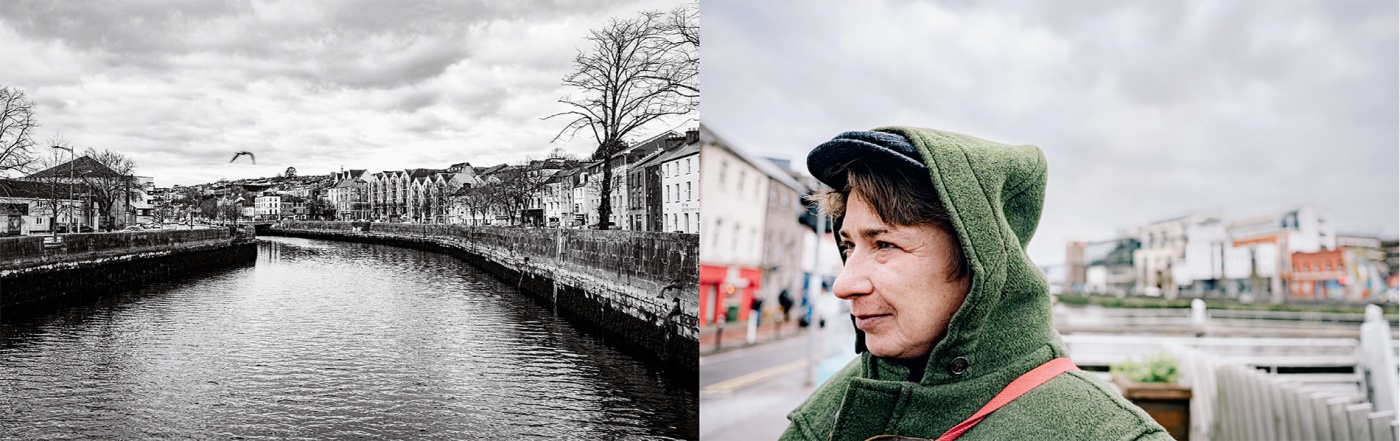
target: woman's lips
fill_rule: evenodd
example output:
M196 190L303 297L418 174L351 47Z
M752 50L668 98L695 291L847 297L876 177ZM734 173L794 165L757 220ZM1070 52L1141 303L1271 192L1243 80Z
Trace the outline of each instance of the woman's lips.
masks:
M856 327L864 331L868 331L872 328L890 319L891 315L889 314L866 314L864 315L856 315Z

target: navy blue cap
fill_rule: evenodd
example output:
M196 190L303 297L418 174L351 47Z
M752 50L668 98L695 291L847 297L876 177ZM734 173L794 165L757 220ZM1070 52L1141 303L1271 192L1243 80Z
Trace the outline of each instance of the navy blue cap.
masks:
M862 131L852 131L843 133L813 149L809 154L807 160L808 170L819 180L834 189L842 189L846 187L846 174L837 170L854 161L861 160L874 167L891 166L906 168L921 175L926 175L928 170L916 148L903 136L884 132Z

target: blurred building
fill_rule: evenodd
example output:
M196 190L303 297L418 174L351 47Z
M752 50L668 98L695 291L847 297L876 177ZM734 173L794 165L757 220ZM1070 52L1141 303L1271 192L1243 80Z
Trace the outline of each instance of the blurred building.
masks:
M1134 252L1133 259L1137 275L1136 291L1153 296L1159 294L1174 298L1178 288L1174 281L1173 269L1185 266L1188 227L1220 218L1218 214L1210 213L1199 213L1152 222L1137 229L1137 237L1141 248ZM1071 279L1075 278L1076 270L1072 267L1069 275ZM1082 280L1083 276L1077 276Z
M1312 208L1303 207L1230 220L1220 212L1207 211L1156 221L1132 229L1129 235L1138 246L1131 252L1132 284L1127 291L1137 294L1175 296L1184 291L1194 296L1259 297L1269 296L1280 302L1285 295L1325 298L1327 280L1338 281L1337 274L1315 269L1325 268L1327 262L1339 261L1351 266L1340 271L1371 280L1384 280L1391 272L1384 267L1384 249L1378 240L1339 244L1330 224ZM1129 247L1129 241L1116 240L1096 243L1072 242L1067 245L1064 287L1068 292L1112 292L1128 280L1119 254ZM1340 246L1373 250L1368 252L1318 253L1337 250ZM1293 262L1296 255L1305 260L1306 264ZM1356 265L1377 267L1377 272ZM1294 274L1304 268L1308 274Z
M700 256L700 324L707 324L722 316L729 319L747 320L750 302L761 292L763 278L763 232L766 226L767 198L770 179L759 167L768 162L761 160L753 160L713 133L702 123L700 129L700 163L701 206L706 208L700 212L701 247Z
M800 222L806 208L801 199L810 191L792 176L787 161L764 158L757 160L760 170L765 173L767 180L767 200L763 234L763 283L762 298L770 305L777 305L780 294L786 291L790 299L795 300L801 297L804 278L802 267L802 256L810 252L804 245L803 233L810 230Z
M1291 256L1291 274L1288 294L1291 298L1346 301L1367 301L1380 299L1388 289L1391 273L1385 261L1387 256L1380 239L1370 237L1337 235L1335 239L1337 247L1313 252L1297 252Z
M1400 240L1391 239L1382 241L1382 248L1385 253L1385 261L1388 271L1391 276L1390 286L1394 289L1397 285L1396 280L1400 273Z
M1141 248L1138 239L1131 237L1120 237L1108 240L1092 242L1072 242L1068 245L1064 281L1069 291L1078 292L1124 294L1132 290L1137 282L1137 271L1134 267L1134 253Z

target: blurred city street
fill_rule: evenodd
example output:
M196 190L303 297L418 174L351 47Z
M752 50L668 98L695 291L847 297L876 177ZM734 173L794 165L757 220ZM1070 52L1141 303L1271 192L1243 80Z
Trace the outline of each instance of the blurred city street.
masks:
M785 330L781 338L760 341L754 345L745 345L742 333L731 334L739 337L731 342L727 331L723 345L732 348L700 357L700 439L729 440L775 440L788 426L786 415L805 400L815 387L854 359L854 328L848 320L833 320L812 332L807 329L791 333ZM810 373L812 385L808 385L809 352L815 362Z

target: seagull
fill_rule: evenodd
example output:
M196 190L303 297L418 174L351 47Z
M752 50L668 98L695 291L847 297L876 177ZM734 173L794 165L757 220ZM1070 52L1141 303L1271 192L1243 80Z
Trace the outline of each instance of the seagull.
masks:
M231 163L237 160L241 156L245 155L249 156L251 161L255 164L256 162L254 154L250 152L246 151L240 151L236 153L230 161Z

